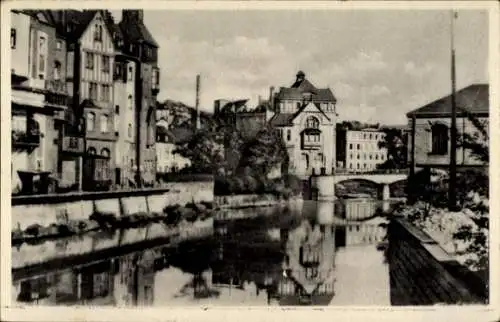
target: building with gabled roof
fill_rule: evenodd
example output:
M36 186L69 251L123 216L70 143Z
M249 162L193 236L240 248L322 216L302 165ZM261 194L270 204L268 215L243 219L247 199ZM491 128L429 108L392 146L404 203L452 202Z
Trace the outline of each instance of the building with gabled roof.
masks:
M281 87L277 94L271 93L273 114L269 121L270 125L278 130L286 145L290 157L289 172L305 178L311 174L332 173L335 163L335 147L336 105L337 101L330 88L317 88L307 79L304 72L298 71L295 82L289 87Z
M408 146L410 167L448 168L450 161L450 138L451 114L451 95L446 95L419 108L407 113L409 133ZM466 133L473 135L479 131L468 117L468 114L487 125L489 114L489 84L473 84L456 91L457 123L457 134ZM474 157L469 150L458 146L456 152L457 168L480 167L484 166L482 162Z

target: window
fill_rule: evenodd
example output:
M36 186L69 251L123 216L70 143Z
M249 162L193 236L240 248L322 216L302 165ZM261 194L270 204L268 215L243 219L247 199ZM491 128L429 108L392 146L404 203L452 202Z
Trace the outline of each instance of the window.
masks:
M352 150L353 148L353 144L351 144L353 143L349 144L349 149Z
M11 29L11 34L10 41L11 49L15 49L16 47L16 29L12 28Z
M448 129L446 125L442 124L434 124L432 127L431 131L432 137L432 153L435 154L444 155L448 153Z
M89 98L95 101L96 99L97 101L97 83L89 83Z
M109 56L102 56L102 71L106 73L109 73L110 69L110 60Z
M308 279L312 279L317 277L318 275L318 268L316 267L307 267L306 270L306 278Z
M306 127L309 128L315 128L315 129L319 128L319 122L317 118L311 116L306 119Z
M39 79L45 79L46 70L46 66L47 52L48 51L47 44L47 38L45 34L39 32L38 45L38 75Z
M54 80L59 80L60 78L61 68L61 64L60 62L56 60L54 63L54 77L53 75Z
M370 152L369 157L369 159L372 160L373 158L372 154Z
M109 131L108 126L108 119L109 119L108 115L104 114L103 113L100 117L100 131L103 133L107 133Z
M96 41L100 41L98 42L102 41L102 32L103 30L101 25L96 25L96 27L94 33L94 40Z
M357 144L357 150L361 149L360 148L360 144Z
M110 86L108 85L102 85L101 92L101 101L108 102L110 101Z
M87 69L91 69L91 71L94 67L94 54L89 52L86 53L85 65Z
M56 43L56 49L57 51L61 51L62 49L62 42L61 40L57 40Z
M133 102L132 95L129 95L128 98L128 105L130 110L132 110L133 105L132 102Z
M116 105L115 108L115 114L119 114L120 110L120 109L119 105Z
M305 165L305 169L308 169L309 167L309 155L306 154L302 154L302 160Z
M375 156L375 160L378 160L379 158L377 153Z
M101 151L101 156L108 158L109 158L110 154L110 152L107 148L103 148Z
M153 69L152 82L153 86L154 86L158 87L159 85L160 72L159 69Z
M371 141L372 137L372 134L369 134L369 138Z
M357 158L359 161L360 157L360 154L357 154Z
M287 131L287 141L290 141L291 139L291 131L289 128Z
M349 163L349 168L352 169L353 168L352 163Z
M351 152L350 157L350 159L353 159L353 154Z
M109 291L109 276L107 272L102 272L104 273L98 273L94 275L93 276L93 282L92 293L93 297L103 297L107 295Z
M358 162L357 164L357 169L361 168L360 167L360 164Z
M128 137L131 138L132 138L132 125L130 122L128 125Z
M88 131L93 131L95 127L95 113L91 112L90 111L87 115L87 123L86 127Z
M133 80L132 75L133 77L133 67L131 66L129 66L128 71L128 80L131 81Z

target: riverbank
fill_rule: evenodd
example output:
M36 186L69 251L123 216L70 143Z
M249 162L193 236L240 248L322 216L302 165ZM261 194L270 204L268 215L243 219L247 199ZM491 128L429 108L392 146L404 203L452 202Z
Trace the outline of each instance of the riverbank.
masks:
M215 208L220 209L238 209L245 208L266 207L286 204L291 203L299 203L303 202L302 195L297 195L288 197L280 196L273 194L268 193L266 194L239 194L218 196L214 196L214 204Z

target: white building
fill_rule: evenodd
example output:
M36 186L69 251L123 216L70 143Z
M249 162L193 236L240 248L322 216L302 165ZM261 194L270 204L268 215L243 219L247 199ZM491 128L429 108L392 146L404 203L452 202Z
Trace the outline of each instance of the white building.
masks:
M170 130L168 124L164 119L160 119L156 125L156 146L157 166L156 173L167 173L176 172L191 165L191 161L174 152L177 147L177 143L184 140L191 135L191 131L185 128L179 128Z
M329 88L318 89L307 80L304 73L299 70L295 83L289 88L282 87L273 100L274 114L270 121L271 125L279 130L286 145L290 158L289 171L299 176L308 176L314 173L319 174L323 171L328 174L332 172L335 162L335 147L336 135L335 131L336 117L335 107L336 99Z
M362 130L347 130L340 133L345 136L345 140L341 139L337 147L339 151L337 157L338 167L354 172L364 172L376 170L378 165L384 163L387 159L387 149L379 147L379 142L383 142L385 138L385 133L375 129L364 129Z

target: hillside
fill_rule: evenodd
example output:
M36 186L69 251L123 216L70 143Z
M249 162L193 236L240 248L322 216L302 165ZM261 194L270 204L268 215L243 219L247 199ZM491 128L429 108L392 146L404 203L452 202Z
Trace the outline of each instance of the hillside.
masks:
M157 109L159 111L164 110L168 111L169 116L168 119L171 128L174 128L190 126L192 125L192 118L195 112L195 108L187 105L182 102L170 100L167 99L163 102L159 102ZM201 124L203 128L208 124L212 122L213 114L202 111L200 112L201 120Z

